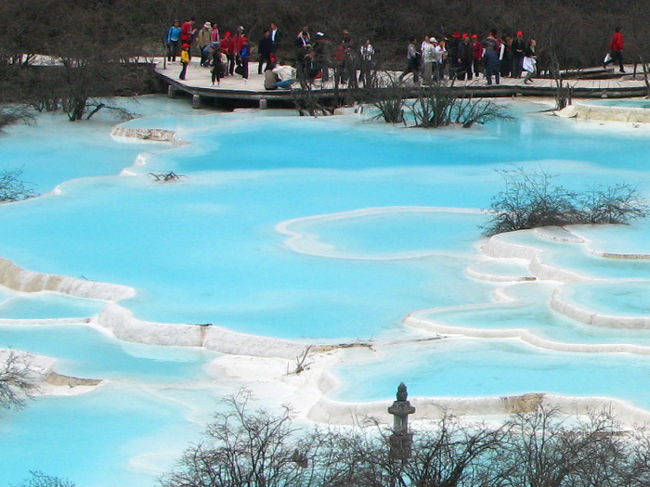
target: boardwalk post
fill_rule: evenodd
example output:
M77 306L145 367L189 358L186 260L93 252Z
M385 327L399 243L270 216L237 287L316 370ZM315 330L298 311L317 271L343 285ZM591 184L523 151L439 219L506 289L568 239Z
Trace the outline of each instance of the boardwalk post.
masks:
M169 98L175 98L176 94L176 88L174 85L170 84L168 87L167 93Z
M267 109L268 107L268 103L266 99L264 98L260 98L259 103L259 109Z
M192 96L192 108L196 109L201 108L201 96L196 94Z
M407 388L404 383L400 383L397 391L396 400L388 409L389 414L394 415L393 432L389 439L390 447L390 458L400 460L406 460L411 457L411 449L413 434L409 432L408 423L408 415L415 413L415 409L407 399Z

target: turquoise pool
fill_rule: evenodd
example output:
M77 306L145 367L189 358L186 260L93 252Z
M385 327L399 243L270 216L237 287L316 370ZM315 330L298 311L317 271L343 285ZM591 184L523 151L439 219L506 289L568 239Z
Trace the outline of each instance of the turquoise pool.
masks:
M635 386L650 374L646 353L559 353L551 344L592 345L634 344L650 349L650 330L600 327L579 322L550 307L555 292L587 309L614 314L644 316L650 280L649 260L607 259L602 253L648 253L649 219L624 227L574 228L574 240L558 241L530 231L502 236L502 256L488 250L480 229L490 217L483 212L503 183L497 171L515 165L548 171L560 183L577 190L592 185L628 182L650 196L650 137L640 132L593 133L571 120L552 118L538 105L524 102L511 107L516 118L473 128L429 131L387 125L354 115L302 119L289 111L244 111L224 114L192 110L184 101L145 96L134 109L144 115L124 126L173 129L184 144L143 143L111 138L110 131L116 121L106 117L87 124L68 124L46 115L33 127L12 127L0 140L4 167L19 168L42 197L0 206L0 256L27 270L131 287L135 296L117 303L50 292L26 292L0 287L0 346L55 357L58 373L105 380L98 389L80 396L44 396L25 409L0 415L0 449L11 452L0 460L0 483L17 483L33 468L70 478L79 485L153 485L189 442L195 441L221 395L262 380L254 374L218 375L209 366L223 355L199 348L166 347L118 341L95 323L107 306L117 304L140 320L174 325L211 323L245 334L299 341L304 344L362 341L391 343L390 351L369 360L341 362L331 370L342 384L330 395L342 401L389 400L398 382L407 381L411 395L468 397L544 391L565 395L615 397L650 411L650 398ZM452 338L413 344L413 340L436 337L435 329L409 327L408 316L443 325ZM523 330L547 344L534 347L517 339L496 339L479 333ZM282 376L266 380L260 390L277 400L293 386ZM178 183L156 183L149 173L173 172L184 175ZM90 450L83 465L74 460ZM245 363L246 338L239 348Z

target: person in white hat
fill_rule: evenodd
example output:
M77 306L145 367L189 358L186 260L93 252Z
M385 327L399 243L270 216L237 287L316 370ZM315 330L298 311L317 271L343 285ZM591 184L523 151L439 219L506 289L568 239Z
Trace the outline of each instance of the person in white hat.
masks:
M209 64L208 55L203 53L208 45L209 46L212 41L212 26L210 21L206 21L203 26L199 31L197 36L197 40L199 51L201 54L201 60L200 62L201 66L205 66Z
M430 36L425 36L421 48L423 64L423 80L425 84L431 84L432 80L434 65L436 61L435 50L435 46L431 43L431 39L436 37Z

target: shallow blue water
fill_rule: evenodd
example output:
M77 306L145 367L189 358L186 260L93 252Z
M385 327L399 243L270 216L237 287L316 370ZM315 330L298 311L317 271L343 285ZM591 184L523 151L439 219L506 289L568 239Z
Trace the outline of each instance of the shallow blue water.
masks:
M493 169L508 167L507 162L535 159L526 163L547 167L562 180L573 181L578 173L583 181L624 178L618 165L612 169L601 137L575 137L571 144L557 131L560 121L538 114L467 131L426 132L342 119L257 118L239 113L229 125L223 122L224 115L205 117L202 129L196 129L197 116L183 132L191 145L156 153L142 170L173 170L187 176L180 185L154 184L150 177L108 177L92 180L79 180L61 186L63 194L0 208L0 253L27 268L135 286L139 295L127 304L142 319L172 322L216 323L248 332L290 337L368 337L393 326L412 309L459 304L461 291L470 302L484 301L490 287L465 278L459 269L472 263L471 251L456 262L392 263L352 263L298 255L285 249L273 225L288 219L365 208L393 206L448 206L464 208L486 208L501 178ZM401 246L405 229L388 234L384 226L369 222L342 237L351 247L376 252ZM430 266L440 267L436 279L446 281L445 293L431 292ZM465 249L480 240L480 230L467 227ZM428 237L411 249L422 250L437 234L431 226ZM566 152L578 149L584 162L569 162ZM393 289L409 282L412 290L395 297ZM530 144L533 136L545 139L545 144ZM647 143L646 139L630 139L627 143ZM363 301L373 295L375 302ZM211 131L210 120L217 122Z
M640 98L636 99L622 99L600 100L593 100L589 102L590 104L601 105L616 107L648 108L650 108L650 102L645 98Z
M97 487L111 485L138 486L155 485L156 473L160 471L160 464L171 464L178 458L187 444L197 436L202 427L185 419L191 408L174 400L174 395L182 395L186 398L194 396L195 392L170 389L162 394L137 385L113 384L84 395L68 397L43 397L32 403L25 410L3 412L0 421L0 443L3 452L0 456L0 481L4 485L19 485L28 478L30 470L39 470L48 474L71 480L77 485Z
M22 325L16 326L2 325L0 329L0 348L12 348L59 359L56 366L57 372L68 375L91 378L118 378L151 382L174 382L205 378L201 368L210 360L215 358L218 354L200 349L153 346L118 341L103 333L83 325Z
M2 294L0 290L0 319L39 319L72 318L90 317L101 311L105 305L104 302L86 299L77 299L64 295L44 292L40 293L22 294L7 293L6 298L2 298Z
M106 178L86 184L76 183L64 187L64 195L21 203L0 213L5 223L0 230L0 253L30 269L134 286L139 294L126 305L143 319L167 322L216 323L248 332L288 337L368 337L396 323L413 308L457 304L466 299L486 299L490 287L464 278L462 270L473 257L467 250L464 258L431 257L420 261L387 262L341 261L297 254L283 247L283 237L274 230L274 224L294 217L353 208L364 203L346 197L347 192L376 193L377 204L387 182L365 184L362 176L338 179L336 174L272 173L268 175L225 175L174 185L155 184L139 178ZM466 291L464 297L437 290L432 281L434 267ZM47 249L46 255L24 244L27 235L39 235L39 244ZM413 189L412 203L421 205L427 200ZM389 195L395 188L388 188L389 197L381 200L386 203L399 201ZM78 212L79 199L83 199L84 212ZM318 188L331 183L326 194ZM414 184L404 181L403 190ZM364 237L372 242L373 233ZM396 295L395 288L405 289Z
M595 279L650 279L650 260L616 259L606 258L588 251L585 246L571 243L551 241L537 236L528 232L523 233L513 232L502 237L507 241L525 245L542 251L544 262L560 269L568 270L580 275Z
M604 327L578 322L555 312L549 308L552 288L548 287L542 288L534 283L525 283L506 288L507 295L518 299L513 303L497 304L488 302L481 306L471 306L452 309L432 310L424 314L425 318L439 324L461 328L468 328L492 330L528 330L543 338L562 343L581 344L633 344L650 346L650 332L646 329L639 330ZM584 300L571 298L570 301L597 311L608 310L611 314L633 315L634 308L643 307L646 302L640 301L630 308L625 305L634 294L627 295L628 285L622 286L612 286L614 293L588 294ZM583 286L589 290L593 285L582 284L573 286L580 291ZM637 310L637 315L648 314L647 310ZM568 293L569 284L562 291ZM625 294L622 299L617 293ZM608 308L608 303L612 306L618 307Z
M39 115L34 125L17 125L6 128L0 136L0 150L2 154L0 169L18 169L22 171L21 178L37 195L51 191L59 184L74 178L114 175L132 164L139 153L147 151L162 144L135 142L117 144L110 135L111 127L120 121L115 112L102 110L90 120L77 123L68 123L63 113ZM141 97L136 102L117 99L113 103L125 108L138 115L163 112L174 113L178 116L190 117L192 109L180 100L166 100L161 97Z
M337 371L346 382L333 393L334 397L347 401L390 400L397 385L401 382L407 383L409 394L415 396L478 397L543 392L572 396L598 396L623 398L642 408L650 409L650 394L647 389L638 386L646 381L650 370L650 357L625 354L577 354L543 351L522 344L515 340L497 340L487 342L463 339L447 339L416 346L403 346L378 355L376 360L338 366Z
M503 182L496 171L518 164L555 173L557 182L577 190L596 183L632 182L643 195L650 195L649 160L650 138L638 133L590 133L575 121L552 118L529 104L513 108L518 118L474 128L428 131L389 126L352 117L298 118L286 112L205 113L191 110L185 102L148 97L142 110L148 116L125 125L174 129L188 144L173 149L163 144L124 143L109 138L109 119L73 126L45 116L37 127L16 127L0 140L4 165L23 166L25 177L44 192L59 185L59 193L0 207L0 255L30 270L133 286L137 296L120 303L142 319L175 323L214 323L244 332L290 338L336 339L407 336L401 321L408 313L427 308L455 307L428 313L431 318L455 327L526 328L545 338L573 343L650 343L647 331L616 331L579 324L547 309L552 286L525 283L505 290L518 301L495 305L492 293L502 284L475 279L466 273L467 267L497 274L528 275L522 263L487 263L479 252L486 215L475 210L487 207ZM204 365L214 354L121 343L83 326L39 327L0 327L0 344L60 358L57 371L84 377L110 378L112 382L89 395L75 398L47 398L0 421L0 450L12 452L0 460L0 483L18 482L30 467L70 477L80 485L99 485L110 477L112 485L150 485L201 427L187 421L188 407L200 394L190 384L205 380ZM413 395L471 396L541 391L580 395L600 394L624 398L650 410L650 400L637 383L647 382L648 360L636 356L563 354L537 350L514 341L446 340L419 346L403 345L376 361L338 366L336 372L346 383L335 395L342 400L388 399L399 381L406 381ZM512 235L512 241L540 249L547 263L595 278L618 279L609 294L622 296L611 309L627 312L634 296L646 296L647 263L605 259L589 254L584 245L552 242L530 235ZM0 293L0 312L11 318L85 317L96 313L101 304ZM647 220L633 225L630 240L610 229L585 231L599 248L642 248L650 229ZM185 175L180 183L156 184L148 173L172 171ZM463 213L399 212L405 206L457 208ZM83 455L83 445L112 455L90 454L86 465L69 464L75 454ZM587 304L603 299L602 293L585 288L575 296ZM144 468L138 454L167 450ZM282 223L299 239L289 246L290 236L278 230ZM29 460L24 454L36 442L40 446ZM625 287L625 278L638 281L635 289ZM143 153L144 165L133 166L137 155ZM136 176L117 176L125 167ZM365 215L348 213L365 209L376 211ZM68 447L51 452L62 439Z
M398 258L413 255L474 253L477 240L477 228L486 223L487 217L480 213L467 213L449 212L444 210L428 212L423 210L419 211L405 212L396 208L376 214L342 215L337 219L331 220L304 222L300 225L292 225L291 230L316 234L321 242L336 248L335 255L354 258Z

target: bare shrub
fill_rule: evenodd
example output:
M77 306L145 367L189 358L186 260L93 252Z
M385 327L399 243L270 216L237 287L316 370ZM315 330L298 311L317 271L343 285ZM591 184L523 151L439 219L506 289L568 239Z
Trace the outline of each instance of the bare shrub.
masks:
M476 123L482 124L499 119L510 119L512 118L505 106L496 103L490 100L481 99L477 100L471 97L458 99L454 109L451 113L453 117L453 123L460 124L464 128L469 128Z
M29 123L33 122L34 118L33 114L30 113L26 107L22 106L8 106L0 107L0 132L3 127L21 122L25 123Z
M307 360L310 351L312 347L311 345L308 345L301 355L296 356L295 361L295 366L292 372L287 371L287 375L292 374L298 375L304 371L309 369L312 363Z
M417 99L411 108L415 121L417 127L434 128L450 124L452 119L452 112L457 98L447 89L435 83L433 86L424 88L419 91Z
M618 184L611 186L604 186L592 187L585 193L580 196L580 204L583 212L588 223L601 224L606 224L627 223L631 220L646 217L648 214L646 202L640 196L635 188L625 184Z
M286 409L279 415L274 415L264 410L250 411L249 404L251 397L249 392L244 391L225 399L227 406L226 411L215 414L215 420L208 425L204 439L201 443L186 450L177 469L162 480L162 485L171 487L194 486L268 487L292 485L300 485L302 469L294 459L295 448L292 442L295 429L291 422L290 409Z
M75 484L66 479L48 475L38 470L30 471L30 477L21 484L21 487L75 487Z
M173 171L166 173L148 173L157 182L177 182L186 176L181 174L177 174Z
M412 95L412 90L401 83L393 76L388 73L382 77L375 76L376 84L367 92L366 97L379 111L377 118L381 118L388 123L405 123L405 108L411 112L416 127L433 128L457 124L467 129L476 123L483 124L495 119L506 119L510 118L507 108L492 101L454 95L453 85L444 85L438 82L420 88L415 99L412 103L407 103L408 98Z
M599 486L610 486L629 485L621 481L625 463L622 456L627 442L621 433L619 423L607 412L591 413L584 419L568 423L559 414L558 410L539 407L534 412L517 415L509 424L508 442L503 452L501 468L506 472L507 485L516 485L524 487Z
M404 123L404 110L406 101L408 94L396 77L391 73L386 72L382 77L375 74L372 78L372 87L367 95L372 101L373 106L379 110L379 114L376 118L382 118L387 123L395 124Z
M474 426L464 425L454 416L446 414L429 428L416 432L413 448L413 457L405 468L405 477L409 480L408 485L430 485L451 486L496 485L500 472L493 468L501 453L505 432L504 428L489 427L483 424Z
M15 201L26 199L35 196L34 191L21 179L22 171L21 169L14 169L10 170L0 170L0 202Z
M559 411L541 406L530 412L518 414L500 426L464 423L449 413L414 432L411 457L398 459L391 456L391 430L370 419L353 427L299 428L294 425L288 408L276 415L262 410L251 411L248 405L250 394L243 392L227 399L227 411L215 415L215 421L208 426L204 441L187 449L176 470L161 480L163 487L286 487L382 487L386 486L455 487L565 487L608 487L648 485L650 474L650 436L647 430L624 431L608 411L586 413L583 417L562 416Z
M624 224L635 218L645 217L648 213L647 203L645 199L641 198L636 189L626 184L620 184L604 187L593 187L582 194L552 183L552 176L541 170L527 170L520 167L512 169L497 171L503 176L505 189L493 197L490 209L494 214L483 230L486 235L493 235L498 233L544 226L598 223L611 223Z
M24 407L27 399L31 399L38 388L34 378L34 374L29 362L26 358L18 355L13 352L9 352L4 360L0 365L0 407L8 409L16 409Z
M311 83L304 88L298 89L293 89L291 92L295 106L300 116L311 116L315 117L332 115L332 109L321 102L321 100L312 88Z

